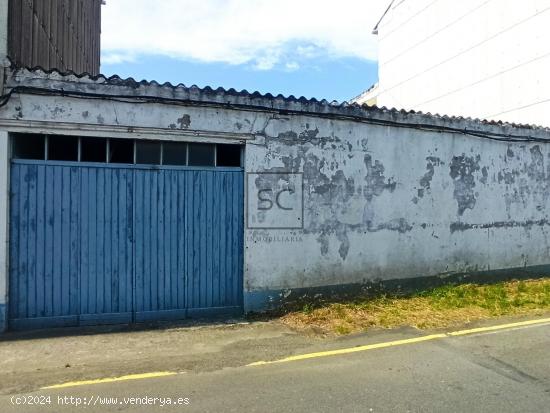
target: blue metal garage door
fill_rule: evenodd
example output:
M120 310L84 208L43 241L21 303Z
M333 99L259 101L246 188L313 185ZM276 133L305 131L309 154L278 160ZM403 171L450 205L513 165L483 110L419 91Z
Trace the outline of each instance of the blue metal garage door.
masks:
M103 165L78 163L13 160L11 171L10 250L9 316L12 329L125 322L181 318L208 313L236 312L242 309L243 172L235 168L182 168Z

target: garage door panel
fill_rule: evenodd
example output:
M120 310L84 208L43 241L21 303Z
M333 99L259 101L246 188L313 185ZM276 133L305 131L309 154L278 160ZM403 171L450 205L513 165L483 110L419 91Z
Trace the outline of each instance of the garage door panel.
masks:
M11 318L18 319L49 317L61 317L77 314L76 296L78 277L78 228L75 212L78 208L78 197L73 195L74 186L78 181L78 171L68 167L56 167L46 172L45 167L40 165L15 165L12 169L11 178L12 198L10 218L11 238L10 297L15 298L10 300Z
M200 308L207 307L207 296L212 288L208 285L207 262L212 253L208 248L207 240L208 236L207 228L208 200L210 196L207 189L207 176L208 172L200 171L192 171L188 181L189 188L187 201L185 205L187 211L188 223L188 230L187 234L188 240L188 269L187 273L188 303L188 308Z
M80 250L80 240L81 236L79 215L81 206L79 194L79 189L81 185L81 175L78 167L72 167L70 171L70 192L65 194L67 210L69 211L69 221L68 228L70 236L69 239L69 249L65 248L65 252L69 265L68 269L69 279L68 285L69 291L69 307L68 312L73 315L79 311L79 299L78 295L80 271L80 262L79 258Z
M82 176L81 197L82 201L81 218L82 245L80 261L80 314L94 315L131 312L133 308L132 292L133 262L132 228L133 222L132 198L133 186L133 175L122 169L97 168L91 167L81 169Z
M185 273L182 268L186 258L181 253L181 246L185 237L185 219L180 191L184 186L179 186L185 181L178 178L185 172L168 170L151 171L147 170L136 170L136 227L136 309L140 312L168 311L184 309L186 304L184 300L184 281Z
M116 185L117 191L114 195L116 199L116 221L113 227L116 231L112 241L112 246L111 248L116 276L113 282L118 283L116 296L119 297L117 312L133 311L134 306L133 289L134 259L134 252L133 247L134 231L133 227L134 219L134 182L133 171L121 169L116 171L117 175Z
M37 196L36 216L37 221L36 232L36 272L39 274L45 274L46 267L45 248L46 227L45 200L45 166L41 165L37 165L37 191L41 192L43 196ZM36 309L44 309L46 300L45 295L45 276L38 276L36 279ZM30 314L36 317L45 316L45 311L37 311L37 314Z
M175 251L175 253L165 255L165 266L170 269L171 278L169 283L165 284L165 294L170 297L171 302L174 303L176 308L185 308L185 302L179 298L184 296L182 290L180 295L180 289L183 290L184 272L180 266L180 238L179 233L183 231L184 218L179 209L179 204L178 175L176 171L170 171L169 178L165 181L173 194L168 205L169 211L169 219L165 219L165 225L166 231L169 235L170 251Z
M206 221L205 217L206 213L206 195L204 185L204 174L199 171L194 171L192 177L192 195L186 204L186 208L191 210L191 218L188 235L190 239L190 245L191 253L189 257L190 264L190 270L187 275L189 280L189 290L190 294L189 307L194 308L206 307L205 299L207 289L202 286L206 282L202 279L204 273L202 270L205 266L207 253L206 248Z
M242 174L238 172L193 171L192 184L187 192L186 213L189 221L187 234L188 241L188 308L228 307L241 305L242 292L238 261L242 253L243 220L242 207L243 191Z
M140 312L151 307L151 303L149 287L150 283L150 261L146 256L150 255L152 251L145 246L150 245L151 233L151 202L149 198L145 199L145 188L149 186L151 182L151 177L145 174L135 173L135 189L136 193L135 206L136 211L134 228L136 241L135 242L135 297L136 301L135 305L136 311Z
M187 308L188 304L187 289L187 271L188 261L187 248L190 241L187 236L181 236L188 233L188 224L185 206L188 201L187 194L189 174L176 173L175 183L177 190L176 205L176 209L173 215L178 224L174 227L176 232L175 234L177 253L175 259L177 263L176 270L179 276L174 277L177 290L176 292L177 298L178 308Z
M12 162L10 217L10 324L12 328L100 324L180 318L239 310L242 304L243 175L241 170L216 168L194 169L131 167L126 166L16 160Z
M133 306L132 292L133 274L133 247L132 243L133 211L133 174L124 169L111 168L106 170L103 179L103 190L99 192L104 194L104 211L102 225L104 250L103 259L103 277L98 278L98 305L102 305L100 313L132 312Z
M220 200L220 196L214 196L212 202L212 222L213 234L211 238L212 242L212 282L217 288L212 290L212 305L218 307L222 305L220 298L221 295L220 282L222 278L220 274L220 258L222 254L220 250L221 245L223 245L220 241L221 237L220 230L222 225L223 219L220 208L221 203ZM222 180L218 177L214 177L213 182L213 190L215 194L222 194Z

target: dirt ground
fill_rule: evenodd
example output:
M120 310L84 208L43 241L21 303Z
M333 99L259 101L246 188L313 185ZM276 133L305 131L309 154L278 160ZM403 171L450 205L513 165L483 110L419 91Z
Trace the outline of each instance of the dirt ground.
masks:
M294 332L276 321L251 323L238 321L202 325L111 327L81 328L20 333L9 333L0 337L0 394L31 391L43 386L70 381L109 377L148 372L165 371L189 371L196 372L217 370L222 368L241 366L259 360L277 358L309 346L320 339Z

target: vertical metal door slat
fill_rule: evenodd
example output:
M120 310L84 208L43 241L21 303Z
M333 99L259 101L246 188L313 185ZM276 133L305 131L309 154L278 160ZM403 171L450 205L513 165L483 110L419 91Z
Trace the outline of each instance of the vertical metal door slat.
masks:
M194 270L194 232L193 230L195 221L192 207L194 196L194 181L195 177L193 172L186 174L184 174L185 182L183 190L186 195L184 205L183 203L185 218L185 252L184 256L186 257L186 282L185 287L187 308L192 308L195 302L193 294L194 290L194 276L193 278Z
M234 229L232 233L233 237L233 245L235 246L236 252L234 259L235 264L233 276L235 281L234 284L233 295L234 299L233 304L237 306L242 306L243 303L242 294L244 288L243 281L243 246L244 230L243 226L244 218L244 211L241 205L242 205L244 198L244 180L237 174L233 174L233 188L235 189L233 192L233 215Z
M226 229L228 212L227 205L227 183L228 175L225 174L220 177L221 181L221 194L220 199L221 215L221 219L224 225L220 227L220 239L221 243L220 252L220 276L221 280L220 285L220 293L221 305L224 306L228 304L227 295L226 297L227 287L228 270L227 263L227 257L228 253L227 248L229 243L227 231Z
M124 249L120 247L119 240L119 219L120 209L119 196L120 192L119 188L120 176L120 170L116 169L111 171L112 176L111 179L111 233L109 249L112 272L111 285L112 293L110 303L112 312L123 312L125 299L125 294L120 294L121 289L119 288L122 275L119 270L119 256L125 253Z
M26 168L21 171L19 178L20 190L21 196L20 200L19 223L19 250L18 259L19 279L17 280L18 288L18 315L22 318L28 317L27 310L27 294L26 296L27 286L26 284L28 275L27 258L28 251L27 248L27 239L26 235L28 230L27 225L27 211L28 207L24 207L28 202L27 188L25 182L26 181L27 169Z
M82 284L83 292L86 296L85 305L81 309L81 314L92 314L97 312L95 298L97 271L96 272L97 260L97 204L96 200L97 196L96 188L97 170L89 168L88 173L88 181L84 188L86 196L84 202L89 205L88 214L84 219L86 223L88 235L88 249L83 251L87 259L87 265L83 273L87 276L82 278Z
M70 245L70 198L71 194L70 179L70 167L64 167L61 171L61 186L60 201L61 203L59 228L61 236L60 243L60 259L61 263L60 274L60 284L62 301L60 311L60 315L70 314L70 256L71 252Z
M212 205L212 236L211 234L212 246L212 305L215 307L221 307L219 292L220 292L220 247L220 228L222 224L220 217L220 174L213 173L213 185L212 192L213 190Z
M143 175L138 172L140 171L134 171L134 180L135 184L134 189L135 193L134 206L134 229L133 227L134 235L133 245L134 253L134 303L135 311L143 311L143 307L144 299L143 295L144 273L144 252L142 248L143 243L140 240L144 239L145 225L144 221L145 211L144 206L145 202L143 190ZM137 211L141 211L138 215Z
M126 291L125 310L131 312L131 321L135 323L136 301L136 287L137 283L136 278L136 245L135 241L136 233L136 203L135 199L136 189L136 175L134 170L125 170L120 173L125 176L124 194L123 201L126 208L121 208L122 211L126 211L126 220L120 220L123 227L121 243L124 239L126 247L123 264L124 272L120 272L126 276L121 276L122 279L131 284L130 286L122 284L119 291Z
M20 246L23 250L19 257L19 263L21 279L19 283L19 296L21 299L19 306L19 311L23 316L28 317L28 277L29 279L28 248L29 228L28 219L29 197L27 184L29 172L27 168L21 178L24 182L22 185L22 195L24 194L21 204L22 204L22 209L20 215Z
M179 271L178 260L179 251L178 234L179 222L178 203L179 199L178 195L177 174L176 172L172 171L169 176L170 194L170 219L168 223L168 227L170 234L170 250L171 252L169 257L170 281L168 288L168 292L170 296L170 302L172 307L179 308L183 308L179 302L179 290L180 286L179 279L183 277L183 273Z
M164 207L162 213L163 224L162 237L163 243L161 247L162 253L162 269L163 273L162 282L162 288L159 292L159 296L162 300L162 310L170 310L177 307L173 306L170 288L171 284L171 274L172 276L170 258L173 253L172 248L172 242L170 229L171 217L171 203L172 195L170 189L170 171L164 170L159 173L162 175L163 201Z
M80 191L80 217L79 215L80 233L79 288L78 294L79 298L79 312L85 312L88 302L87 283L90 275L89 273L90 267L89 263L90 245L90 236L91 236L88 223L88 219L90 212L90 206L88 192L90 176L90 171L87 167L80 170L80 177L81 185L79 189Z
M103 306L103 312L108 313L114 313L112 302L113 300L112 294L113 286L113 280L112 254L112 249L111 245L112 241L112 227L113 223L112 218L113 211L112 196L112 169L105 169L104 182L104 195L105 193L104 208L105 213L104 220L104 268L103 295L104 299Z
M200 176L200 203L196 208L201 210L200 231L199 235L200 239L199 249L200 259L200 263L199 272L195 275L199 281L199 289L200 293L199 306L201 308L207 308L208 282L207 277L208 273L207 262L208 257L207 236L208 231L207 226L208 209L207 172L202 172L198 172Z
M37 166L34 165L28 169L26 182L27 186L27 197L26 201L27 207L27 255L26 259L27 265L27 317L36 317L36 261L36 217L37 213L36 206Z
M156 215L155 225L157 230L155 239L156 243L156 249L157 253L154 258L156 266L154 287L155 285L155 301L154 310L160 310L164 309L164 302L163 298L164 288L164 261L163 257L165 246L163 245L164 237L164 196L163 173L160 171L154 173L156 181L156 201L154 207L155 207Z
M101 313L105 312L104 303L104 291L105 269L105 251L104 249L105 243L105 175L108 170L96 169L97 177L95 199L97 203L96 216L96 250L97 254L96 262L95 285L95 302L96 304L94 313Z
M79 190L81 186L81 168L72 167L70 174L71 178L70 183L70 236L70 280L69 284L70 302L70 314L78 314L80 306L80 298L79 294L80 282L80 268L81 242L82 238L80 220L81 199Z
M151 233L151 195L145 191L146 188L152 188L152 176L150 175L143 174L144 180L144 186L143 199L144 203L143 212L136 208L136 214L140 214L143 213L144 219L143 230L144 234L143 239L143 245L148 247L143 249L143 285L141 286L143 298L143 304L141 307L142 310L149 309L151 305L151 276L150 278L151 270L151 256L152 252ZM141 238L137 238L135 242L140 242Z
M44 310L44 317L53 317L53 268L54 264L53 259L53 245L54 241L53 236L54 207L53 202L54 193L53 184L54 171L50 168L45 168L45 260L44 283L44 299L45 303ZM21 169L25 166L21 165Z
M20 177L21 167L13 167L10 173L10 267L9 291L10 297L9 304L9 313L12 318L21 317L18 310L19 300L19 281L21 277L19 264L20 242L20 191Z
M232 257L232 239L231 235L232 227L232 223L231 219L227 219L227 224L225 228L225 232L224 237L226 245L225 246L225 264L226 266L225 271L226 275L225 282L225 302L227 306L231 302L232 292ZM226 198L225 196L226 208L226 217L230 218L233 212L232 207L230 187L231 181L231 176L227 175L224 180L225 184L225 190Z
M213 283L213 231L213 210L214 205L213 178L214 172L208 171L206 174L206 205L207 217L205 239L206 245L205 252L207 261L206 262L206 279L205 286L207 290L205 305L207 307L213 307L213 295L215 290Z
M187 179L190 174L176 174L176 179L178 191L178 232L177 230L178 238L178 307L183 308L188 308L188 290L187 285L188 279L187 266L189 261L187 253L187 236L182 236L179 234L187 234L187 215L185 211L184 205L187 200Z
M194 171L194 187L193 204L189 206L195 211L195 216L193 222L193 281L193 294L194 298L193 303L193 308L200 308L202 303L201 300L202 296L201 285L201 272L204 248L202 244L203 226L203 219L204 211L202 203L202 195L203 191L202 182L202 174L198 171Z
M45 216L46 211L45 206L45 195L46 191L45 180L45 166L39 165L37 168L37 211L36 264L36 270L37 274L36 281L36 297L37 317L43 317L45 314L45 285L44 281L45 267L45 227L46 223Z
M150 173L152 184L152 189L150 198L151 204L151 259L150 282L149 286L150 292L151 305L150 309L154 311L158 309L158 277L159 273L158 268L158 260L159 250L158 246L159 226L159 222L158 218L159 212L158 206L159 196L158 173L154 172Z
M52 294L53 316L62 316L62 293L61 274L62 270L61 253L61 244L62 238L61 229L61 205L62 179L61 170L56 167L53 171L53 202L51 228L53 235L53 242L52 246L53 250L52 255Z

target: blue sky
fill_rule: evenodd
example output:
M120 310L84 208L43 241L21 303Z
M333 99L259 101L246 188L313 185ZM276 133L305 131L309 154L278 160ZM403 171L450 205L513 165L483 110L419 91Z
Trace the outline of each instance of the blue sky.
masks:
M309 61L298 69L292 70L281 68L273 68L269 70L259 70L246 65L233 65L225 63L207 63L187 61L163 56L146 55L133 62L102 64L102 73L108 75L117 74L122 77L133 77L137 80L147 79L162 82L168 81L174 84L183 83L188 86L192 85L231 88L266 93L301 96L312 98L343 101L354 97L372 85L377 79L377 63L356 58L320 59Z
M252 0L164 0L158 3L147 0L109 0L102 10L102 63L101 72L107 75L117 74L126 77L192 85L230 88L267 93L311 97L342 101L351 99L377 81L377 38L370 33L387 4L387 0Z

